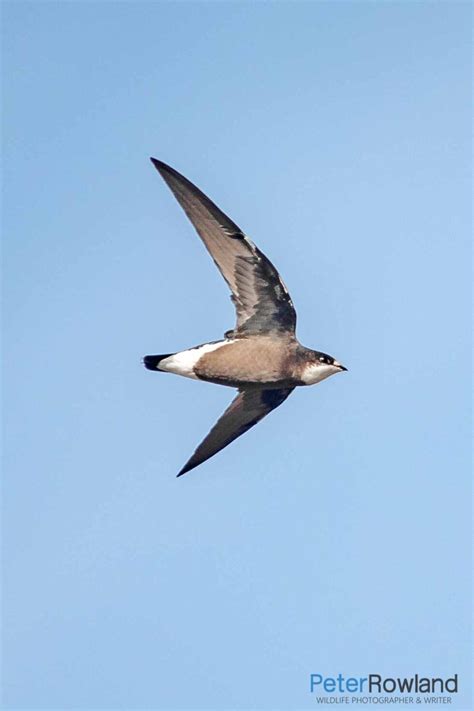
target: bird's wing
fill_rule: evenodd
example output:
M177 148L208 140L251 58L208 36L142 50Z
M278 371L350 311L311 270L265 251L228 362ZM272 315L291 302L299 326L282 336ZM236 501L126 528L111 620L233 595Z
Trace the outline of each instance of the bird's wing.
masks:
M256 424L264 417L277 407L290 395L294 388L274 389L265 390L255 389L241 390L221 417L198 447L192 456L180 471L178 476L182 475L199 465L225 447Z
M153 164L168 185L195 228L232 291L232 297L237 313L237 320L235 336L262 333L274 331L295 333L296 313L287 289L274 266L230 218L225 215L209 198L181 174L161 161L151 158Z

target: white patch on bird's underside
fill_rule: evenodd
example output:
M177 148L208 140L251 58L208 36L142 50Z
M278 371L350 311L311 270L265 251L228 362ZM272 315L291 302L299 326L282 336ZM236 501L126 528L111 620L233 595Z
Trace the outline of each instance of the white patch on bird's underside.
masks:
M315 384L340 371L340 368L333 365L317 363L312 363L307 365L302 374L301 378L305 385L310 385Z
M194 348L179 352L160 361L158 369L162 371L168 372L195 379L199 379L194 372L194 367L202 356L232 342L232 338L221 341L202 345Z

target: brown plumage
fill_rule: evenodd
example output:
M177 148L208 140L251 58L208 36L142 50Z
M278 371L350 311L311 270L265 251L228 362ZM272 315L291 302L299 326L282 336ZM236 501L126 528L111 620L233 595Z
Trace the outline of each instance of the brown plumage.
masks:
M177 476L183 474L212 456L250 428L283 402L296 386L313 384L345 368L329 355L303 347L295 337L296 313L288 291L275 267L231 219L227 216L203 193L186 178L162 162L152 158L153 164L168 185L195 228L231 290L237 316L235 328L226 333L225 340L201 345L178 353L145 357L144 362L148 369L175 373L187 377L239 388L239 393Z
M285 387L289 385L295 386L302 383L301 378L301 368L305 366L297 356L299 345L295 339L288 333L277 339L270 335L253 336L252 338L240 338L202 356L194 368L194 372L201 379L222 384L227 384L237 387L242 387L246 384L258 384L265 387Z

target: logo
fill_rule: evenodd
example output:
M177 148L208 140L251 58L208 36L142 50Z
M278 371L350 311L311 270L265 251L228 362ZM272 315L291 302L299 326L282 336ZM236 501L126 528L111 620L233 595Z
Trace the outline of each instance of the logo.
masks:
M363 677L338 675L328 676L318 673L311 673L310 678L310 693L315 695L316 703L333 704L390 704L451 703L451 695L458 693L458 674L448 677L425 677L415 673L412 677L384 676L380 674L371 673Z

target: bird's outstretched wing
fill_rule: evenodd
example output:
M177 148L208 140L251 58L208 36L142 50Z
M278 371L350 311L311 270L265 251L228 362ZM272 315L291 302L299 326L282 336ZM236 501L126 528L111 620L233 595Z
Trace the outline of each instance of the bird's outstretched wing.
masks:
M195 228L232 291L232 297L237 313L237 320L234 337L264 333L273 331L295 333L296 313L287 289L274 266L230 218L225 215L222 211L193 184L175 170L161 161L151 158L152 163L159 172L173 193Z
M277 407L290 395L294 388L270 389L266 390L256 389L241 390L179 473L179 477L204 462L260 421L264 417Z

